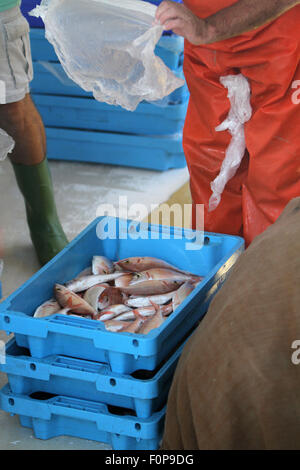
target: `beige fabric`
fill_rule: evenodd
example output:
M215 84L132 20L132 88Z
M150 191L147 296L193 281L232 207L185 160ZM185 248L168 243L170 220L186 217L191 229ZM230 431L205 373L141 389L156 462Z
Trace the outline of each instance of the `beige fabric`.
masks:
M300 365L294 365L291 360L294 350L290 347L295 340L300 340L300 197L291 201L277 221L255 240L240 258L227 281L212 303L207 314L185 348L177 368L169 396L164 438L162 448L171 450L184 449L300 449Z
M29 83L33 77L33 71L29 35L29 24L22 14L19 7L16 7L5 11L0 12L0 104L10 103L19 101L25 97L25 94L29 92Z

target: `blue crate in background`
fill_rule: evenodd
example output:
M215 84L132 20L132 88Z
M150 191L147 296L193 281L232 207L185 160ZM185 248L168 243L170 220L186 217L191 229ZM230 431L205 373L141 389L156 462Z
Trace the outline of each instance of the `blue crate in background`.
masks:
M182 132L186 114L188 102L173 104L168 104L162 107L153 105L148 103L141 103L134 112L127 111L118 106L112 106L105 103L101 103L92 98L58 96L37 94L33 94L32 96L36 106L42 117L45 126L49 126L79 129L85 129L147 135L157 135L170 134Z
M44 24L42 19L39 16L39 18L29 15L29 12L33 9L38 5L40 5L41 1L42 0L21 0L21 3L20 8L22 12L22 13L27 20L31 28L44 28Z
M183 348L182 344L159 369L153 372L140 371L133 375L113 374L107 364L62 356L50 356L44 359L35 359L30 356L28 350L18 347L14 338L6 344L5 364L0 363L0 371L7 374L9 384L13 393L27 395L37 392L46 392L57 395L65 395L76 398L89 400L133 410L139 418L148 418L165 405L177 363Z
M72 161L81 161L113 165L117 165L163 171L174 168L182 168L186 167L186 161L182 146L182 133L163 136L151 136L124 134L108 132L78 130L54 127L46 127L47 145L47 155L48 159Z
M244 248L244 239L235 236L195 232L178 228L144 224L140 228L138 223L111 217L103 217L95 220L63 250L14 293L0 304L0 328L8 333L14 333L18 346L28 348L32 357L40 358L56 354L110 364L111 371L122 374L128 374L140 369L154 370L182 341L203 317L216 293L226 279L232 267ZM58 314L45 318L36 318L32 316L37 307L53 296L54 283L64 284L90 265L93 255L104 255L113 260L123 259L132 256L149 256L162 258L182 269L205 277L194 290L163 324L146 335L126 333L114 333L106 330L102 322ZM198 240L204 236L204 245L193 246L188 245L197 234ZM112 236L108 237L109 226Z
M8 413L18 415L22 426L32 428L35 437L44 440L63 435L92 440L108 444L115 450L157 450L162 436L166 409L164 408L147 419L142 419L128 414L120 415L121 410L112 409L101 403L73 398L65 396L55 396L45 393L28 395L14 394L7 384L0 392L0 408Z
M163 0L143 0L158 6L159 5L161 4ZM182 3L182 0L173 0L173 1L178 3Z

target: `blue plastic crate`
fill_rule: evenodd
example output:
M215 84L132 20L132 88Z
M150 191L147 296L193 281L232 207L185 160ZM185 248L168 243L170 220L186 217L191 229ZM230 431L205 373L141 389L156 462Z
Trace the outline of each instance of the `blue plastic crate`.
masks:
M20 8L22 12L22 13L27 20L31 28L44 28L44 24L42 19L39 16L39 18L29 15L28 13L32 10L38 5L40 5L41 1L42 0L21 0L21 3Z
M161 4L163 0L143 0L158 6L159 5ZM182 0L173 0L173 1L178 3L182 3Z
M49 159L87 162L134 167L163 171L173 168L185 168L186 162L182 146L182 135L178 134L163 136L143 136L113 133L108 133L97 131L78 130L50 127L46 127L47 143L47 156Z
M134 112L127 111L118 106L111 106L107 104L98 102L92 98L87 98L43 95L35 94L32 97L45 125L50 126L79 129L110 131L125 133L148 135L173 134L178 132L182 132L187 109L187 102L179 104L171 104L164 107L155 106L148 103L141 103Z
M56 355L47 357L43 359L33 359L29 354L28 350L18 347L14 338L6 344L5 364L0 364L0 371L7 374L9 384L13 393L30 395L35 392L46 392L57 395L65 395L71 397L89 400L132 410L141 418L148 418L165 405L173 376L179 358L182 352L183 344L179 347L167 361L157 370L152 373L140 371L132 375L113 374L107 364Z
M159 446L163 431L165 412L165 408L154 414L151 418L143 419L128 415L121 416L110 411L106 405L92 401L82 400L64 396L44 397L39 398L16 394L12 393L7 384L0 392L0 408L8 413L19 415L21 426L32 428L35 436L40 439L48 439L59 436L64 435L97 441L108 444L115 450L156 450Z
M145 224L142 228L135 222L109 217L95 220L62 251L14 293L0 304L0 328L8 333L14 333L18 345L29 349L32 357L41 358L55 354L90 360L109 364L113 372L128 374L140 369L154 370L183 339L201 319L205 314L212 299L227 277L232 267L244 248L244 239L235 236L195 232L172 227ZM45 318L33 318L33 313L38 306L53 296L53 287L55 283L63 284L74 277L91 263L92 256L102 254L113 260L121 259L132 256L150 256L157 257L176 265L181 269L203 276L203 280L167 320L158 328L151 331L146 335L126 333L114 333L106 330L102 322L58 314ZM188 250L186 243L190 243L194 235L199 239L200 235L205 235L203 247L197 250ZM108 238L106 232L109 227L115 236Z
M170 36L162 36L157 45L155 51L156 55L161 58L170 69L175 70L181 66L183 62L184 40L183 38L176 35ZM30 34L31 50L33 62L34 61L58 62L58 58L52 45L45 37L45 29L31 29Z

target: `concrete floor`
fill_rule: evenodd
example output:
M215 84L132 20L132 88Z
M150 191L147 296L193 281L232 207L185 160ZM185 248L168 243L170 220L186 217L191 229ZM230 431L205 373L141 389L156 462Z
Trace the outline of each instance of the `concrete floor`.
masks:
M141 203L145 204L149 214L153 208L152 204L157 206L166 201L183 203L187 204L191 202L188 186L188 169L172 170L162 173L153 171L93 164L50 161L50 166L53 178L59 215L67 235L70 241L92 221L101 211L100 204L114 204L117 210L119 205L119 196L127 197L128 204ZM35 273L39 267L29 236L24 213L24 203L16 185L14 176L10 163L7 161L0 163L0 186L1 190L0 207L1 220L0 225L0 258L4 259L4 272L2 278L3 297L7 297ZM12 417L7 413L0 411L0 449L21 450L25 449L46 450L63 449L67 450L100 449L110 449L105 444L64 436L46 441L35 439L31 430L20 426L17 416ZM5 374L0 373L0 388L7 382ZM0 340L7 340L5 333L0 331Z

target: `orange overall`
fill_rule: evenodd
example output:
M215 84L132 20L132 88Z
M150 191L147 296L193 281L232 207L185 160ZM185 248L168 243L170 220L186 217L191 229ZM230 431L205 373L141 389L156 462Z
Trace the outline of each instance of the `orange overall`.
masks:
M276 220L290 199L300 195L300 101L299 97L300 73L300 6L296 6L277 19L257 29L234 38L203 46L194 46L185 40L184 72L190 92L190 100L184 129L183 144L190 175L190 181L193 204L205 204L205 230L211 232L226 233L244 236L247 245L260 233ZM245 124L247 152L237 173L226 185L219 205L215 211L208 213L208 202L212 193L210 184L219 173L231 136L228 131L216 132L215 128L226 118L230 108L230 103L227 97L228 91L218 82L221 76L241 73L249 80L251 91L252 118ZM238 0L185 0L185 4L199 17L204 18L235 3Z

